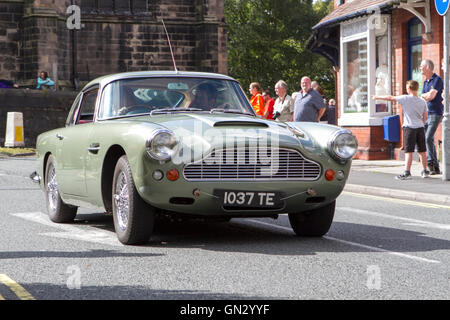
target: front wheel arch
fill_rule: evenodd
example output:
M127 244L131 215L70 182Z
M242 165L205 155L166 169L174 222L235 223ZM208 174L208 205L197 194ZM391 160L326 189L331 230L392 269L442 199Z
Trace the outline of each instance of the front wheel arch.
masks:
M101 188L102 196L104 207L107 212L112 212L112 195L113 179L115 167L118 161L122 156L126 154L123 148L119 145L114 145L109 148L106 154L103 161L101 179Z
M52 156L52 153L51 152L47 152L44 157L43 160L42 164L43 164L42 168L40 169L42 169L42 173L41 177L43 177L42 181L44 182L45 180L44 178L45 176L47 165L48 160L51 154Z

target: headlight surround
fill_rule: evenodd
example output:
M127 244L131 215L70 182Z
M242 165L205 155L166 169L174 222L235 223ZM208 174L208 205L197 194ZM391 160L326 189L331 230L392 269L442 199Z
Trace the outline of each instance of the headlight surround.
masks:
M345 161L350 159L354 156L356 152L358 147L358 143L356 138L350 131L346 130L339 130L332 136L328 143L328 149L330 153L334 158L338 160Z
M162 129L154 131L151 137L147 140L146 144L146 148L148 153L153 159L161 161L165 161L171 159L175 154L177 150L178 146L178 140L174 134L171 130Z

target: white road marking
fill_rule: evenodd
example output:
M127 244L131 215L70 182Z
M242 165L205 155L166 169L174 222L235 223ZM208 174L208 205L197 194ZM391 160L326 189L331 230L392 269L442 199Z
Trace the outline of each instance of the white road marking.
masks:
M336 210L341 211L341 210L359 214L370 215L378 217L408 222L402 224L405 225L418 226L422 227L438 229L446 230L450 230L450 224L443 224L420 220L395 216L387 214L369 211L370 210L357 209L349 207L340 207Z
M30 179L29 177L21 175L11 174L0 173L0 176L12 177L16 177Z
M355 246L371 250L382 252L401 257L419 261L424 262L437 264L441 263L440 261L428 259L416 256L411 255L383 249L375 247L365 245L340 239L332 237L326 236L323 238L339 242L345 244L353 246Z
M354 246L370 250L375 251L386 253L397 256L423 262L432 263L436 264L441 263L440 261L428 259L420 257L402 253L387 250L358 243L353 242L332 237L326 236L322 238L342 243L348 245ZM277 229L288 231L291 233L294 231L290 228L255 220L248 220L248 221Z
M372 199L379 199L383 201L387 201L397 203L408 205L416 206L420 206L428 208L446 209L448 211L450 208L450 206L446 205L431 203L426 203L419 200L410 200L395 198L387 196L380 196L368 194L358 193L347 191L342 192L347 195L353 196L360 197ZM382 190L383 190L383 188L378 188ZM395 190L396 193L399 190ZM384 189L386 190L391 190L389 189Z
M54 232L40 233L39 235L49 236L54 237L66 239L70 239L103 244L114 246L123 246L118 240L115 234L106 231L92 230L86 230L73 225L67 224L60 224L54 223L50 221L47 215L41 212L29 212L27 213L11 213L10 215L30 221L55 228L62 230L64 232Z

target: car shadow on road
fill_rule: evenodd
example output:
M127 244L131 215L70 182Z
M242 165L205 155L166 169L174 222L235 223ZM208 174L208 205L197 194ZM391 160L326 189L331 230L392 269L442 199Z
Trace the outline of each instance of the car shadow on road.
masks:
M343 222L334 222L327 236L318 238L308 237L298 237L292 232L288 230L286 224L281 231L275 227L254 225L242 219L221 224L196 224L167 226L163 229L157 230L149 245L171 247L199 247L206 250L256 253L274 255L313 255L319 252L374 252L369 248L364 248L339 242L329 238L335 238L385 250L400 252L421 252L450 249L450 241L428 236L424 233L401 229Z
M233 219L229 222L214 222L199 220L185 220L181 222L172 222L164 220L157 220L152 236L147 244L140 246L142 247L187 248L199 248L212 251L253 253L273 255L314 255L318 252L375 252L371 249L343 243L332 239L333 238L390 251L401 252L424 252L450 249L450 241L433 237L421 232L395 228L335 221L326 237L298 237L291 231L286 217L280 216L279 220L275 221L271 219ZM91 220L87 215L80 223L112 232L115 232L111 217L99 217ZM256 221L262 222L263 224L254 223Z
M78 259L101 258L110 258L133 257L153 257L164 256L164 254L128 252L126 252L115 250L106 250L101 249L97 250L75 251L52 251L48 250L42 251L4 251L0 252L0 260L5 259L42 258L74 258Z
M269 300L280 299L280 297L269 297L238 294L229 294L213 292L206 290L171 290L155 289L143 286L131 285L119 285L103 286L105 285L86 286L81 282L80 286L56 285L45 283L30 283L22 286L37 300L138 300L232 300ZM7 294L3 293L5 300L20 300L13 293ZM173 303L166 311L165 317L166 319L171 312L174 316L178 316L172 312L180 312L174 309ZM153 303L161 310L161 301L155 303L150 301L149 305L145 304L144 307L151 307ZM97 305L91 307L99 307Z

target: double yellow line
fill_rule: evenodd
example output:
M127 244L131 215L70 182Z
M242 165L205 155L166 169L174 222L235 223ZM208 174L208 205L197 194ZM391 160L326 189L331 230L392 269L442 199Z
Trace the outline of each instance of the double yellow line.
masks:
M35 300L35 298L19 284L17 283L6 275L4 274L0 274L0 282L8 287L16 294L19 299L24 300ZM5 299L1 294L0 296L0 300L5 300Z

